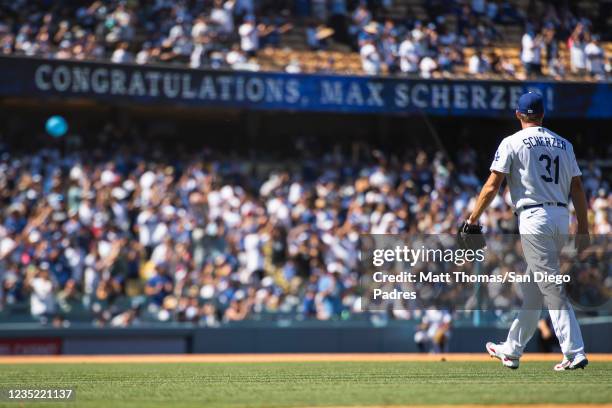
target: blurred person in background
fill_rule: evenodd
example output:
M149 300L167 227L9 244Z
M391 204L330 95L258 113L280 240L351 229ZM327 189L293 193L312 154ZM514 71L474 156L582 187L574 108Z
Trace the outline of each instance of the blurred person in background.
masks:
M476 77L481 77L490 71L490 66L488 60L483 57L482 51L479 50L470 57L468 65L468 72Z
M49 276L49 263L43 262L33 271L31 271L31 278L26 280L26 287L30 292L30 301L31 315L44 323L47 323L56 310L55 294L54 293L56 286Z
M173 279L168 275L167 266L166 264L161 263L154 266L154 274L146 283L145 293L148 297L151 305L158 307L163 304L165 298L173 292L174 284Z
M536 77L541 75L541 55L545 47L541 34L536 34L532 27L528 27L521 41L521 62L522 62L527 75L530 78Z
M571 72L582 77L586 72L587 59L586 56L585 49L588 38L588 33L585 27L582 23L578 23L568 40L568 46L570 53Z
M361 47L360 52L362 63L362 67L365 73L369 75L377 75L381 72L382 66L382 59L372 40L366 40Z
M416 74L418 71L418 65L420 58L418 48L411 38L411 34L408 33L405 39L400 45L398 52L400 59L400 68L402 73L409 74Z
M418 327L414 337L415 342L420 352L440 353L449 351L449 342L451 335L452 316L449 311L437 309L432 307L426 310L422 319L421 323Z
M606 67L607 60L604 49L600 45L598 36L593 35L588 43L585 47L586 67L588 73L594 80L605 80L607 76Z

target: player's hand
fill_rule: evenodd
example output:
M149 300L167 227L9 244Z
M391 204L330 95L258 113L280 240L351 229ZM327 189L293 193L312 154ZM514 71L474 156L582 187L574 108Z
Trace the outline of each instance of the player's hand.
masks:
M575 239L575 247L578 253L579 254L580 254L587 249L590 245L590 236L588 232L589 231L583 232L579 232L576 234Z
M484 248L486 246L486 242L482 233L482 226L475 224L471 224L467 221L464 221L458 228L457 241L460 248L465 249L469 249L476 250Z

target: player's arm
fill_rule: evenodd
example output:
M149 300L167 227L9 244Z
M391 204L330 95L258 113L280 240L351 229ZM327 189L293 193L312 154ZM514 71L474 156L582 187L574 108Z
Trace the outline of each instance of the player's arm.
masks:
M571 173L572 177L570 184L570 196L573 203L577 220L577 232L575 244L577 250L581 252L589 246L588 216L587 211L588 206L586 196L581 179L581 172L572 149L571 153L573 157Z
M467 223L471 225L477 224L480 217L484 211L491 203L497 194L505 177L505 174L501 172L493 170L482 189L480 193L472 213L467 220Z
M577 227L576 248L581 251L587 248L590 240L589 237L586 196L580 176L574 176L571 181L570 192L576 215L577 221Z
M582 184L580 176L574 176L571 181L570 192L576 215L577 221L577 233L575 245L577 250L581 252L589 246L590 241L588 228L587 205L586 195Z
M588 229L587 204L586 196L580 176L576 176L572 178L570 188L570 193L576 214L577 222L577 232L580 234L587 234L589 233Z

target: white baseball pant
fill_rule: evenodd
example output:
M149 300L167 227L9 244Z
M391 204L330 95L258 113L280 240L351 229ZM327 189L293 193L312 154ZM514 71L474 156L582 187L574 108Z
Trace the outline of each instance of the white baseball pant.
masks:
M567 359L571 359L580 354L584 354L584 345L580 328L571 305L566 296L562 284L548 283L533 283L533 271L541 271L550 274L558 274L560 269L560 251L568 238L569 228L569 212L567 208L555 206L545 206L541 208L537 208L521 211L519 215L519 231L521 235L521 242L528 266L527 274L531 274L532 282L519 284L524 299L522 308L513 322L502 350L506 354L517 358L521 356L526 345L535 332L540 317L542 306L547 305L555 333L560 343L562 352Z

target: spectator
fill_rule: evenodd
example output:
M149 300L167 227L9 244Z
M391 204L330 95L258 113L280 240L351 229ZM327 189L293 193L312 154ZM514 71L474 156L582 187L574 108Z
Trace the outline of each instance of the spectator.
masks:
M420 352L425 352L429 351L435 353L447 352L451 333L451 329L452 317L449 311L432 308L429 308L425 313L416 333L414 337L415 342Z
M471 8L474 13L479 16L484 15L487 7L486 0L472 0Z
M137 54L135 60L136 63L140 65L144 65L148 63L152 60L151 45L151 44L147 42L143 44L142 48Z
M362 62L362 66L365 73L369 75L378 75L381 71L381 57L378 52L375 46L373 41L369 40L370 41L365 41L361 47L360 53Z
M123 328L131 326L139 323L137 315L138 311L134 309L130 309L115 316L110 322L110 327L119 327Z
M310 5L311 3L311 13L314 18L319 21L326 21L328 17L327 0L311 0Z
M159 264L154 267L154 274L147 282L145 292L149 298L151 304L158 306L162 306L165 297L172 293L173 287L173 280L167 273L168 264Z
M219 320L217 316L217 311L212 303L206 303L202 306L201 310L199 324L205 327L218 327L220 324Z
M586 46L584 51L586 59L586 67L588 72L591 77L597 80L606 80L606 72L605 68L606 60L605 52L599 44L599 38L596 36L592 36L590 42Z
M322 25L318 26L312 20L308 25L306 29L306 38L307 44L311 50L316 50L325 49L327 46L327 39L334 34L334 31L331 29Z
M248 16L245 20L243 24L239 28L239 33L241 40L241 49L246 55L250 57L255 56L257 51L259 48L259 28L256 26L254 17Z
M372 16L365 5L362 3L360 3L353 13L352 16L352 23L349 28L349 34L355 39L363 30L372 20Z
M235 45L230 52L226 55L226 63L231 67L239 67L247 62L246 55L242 51L238 45Z
M440 54L438 58L437 64L441 73L446 77L449 77L452 73L454 68L455 62L454 57L453 59L453 54L450 48L446 47Z
M469 60L468 68L468 72L476 77L481 77L485 74L489 72L490 68L489 63L483 56L482 51L479 50L471 56Z
M558 42L556 38L556 34L555 30L554 25L550 24L543 29L542 34L543 41L546 54L547 65L549 66L551 65L551 61L559 59L559 55Z
M415 43L413 42L411 34L408 34L404 41L401 44L399 48L400 66L401 72L409 74L413 74L418 72L418 66L420 59L419 51Z
M231 0L215 0L213 8L211 12L210 17L211 22L217 26L220 34L226 35L230 35L234 30L234 22L232 13L235 5L235 1Z
M531 78L541 75L541 54L544 47L541 35L536 35L532 29L528 29L522 38L522 42L521 61L525 69L527 76Z
M434 77L437 71L438 67L436 62L431 56L426 56L420 60L419 66L420 76L423 78L428 79Z
M70 313L79 308L80 300L82 295L78 288L78 284L76 280L72 278L67 280L63 288L58 292L57 297L57 303L61 312L66 313Z
M566 71L565 67L562 62L559 58L555 58L551 60L550 59L548 68L549 72L549 76L553 77L556 80L562 80L566 75Z
M297 59L292 59L286 67L285 70L287 73L294 74L301 73L302 71L301 65Z
M497 22L504 24L521 24L524 22L525 18L522 12L514 6L512 0L503 0L499 9Z
M570 53L571 70L573 74L583 76L586 72L586 60L585 47L587 34L582 23L578 23L568 41L568 46Z
M27 284L31 292L30 301L31 312L32 316L40 319L45 322L55 313L55 301L54 294L55 286L49 275L49 264L44 262L39 265L34 277Z
M128 50L128 43L124 42L119 44L113 53L111 57L111 62L116 63L127 63L132 61L132 57L130 52Z
M224 321L227 322L237 321L244 320L248 315L250 311L250 303L241 298L239 298L231 301L230 305L227 309L224 315Z
M382 53L383 57L382 57L384 64L387 68L388 73L392 74L399 71L398 60L398 45L396 41L395 37L388 33L382 35L381 45Z
M499 13L500 11L499 6L497 1L487 1L486 4L486 15L489 20L495 22L499 22Z

